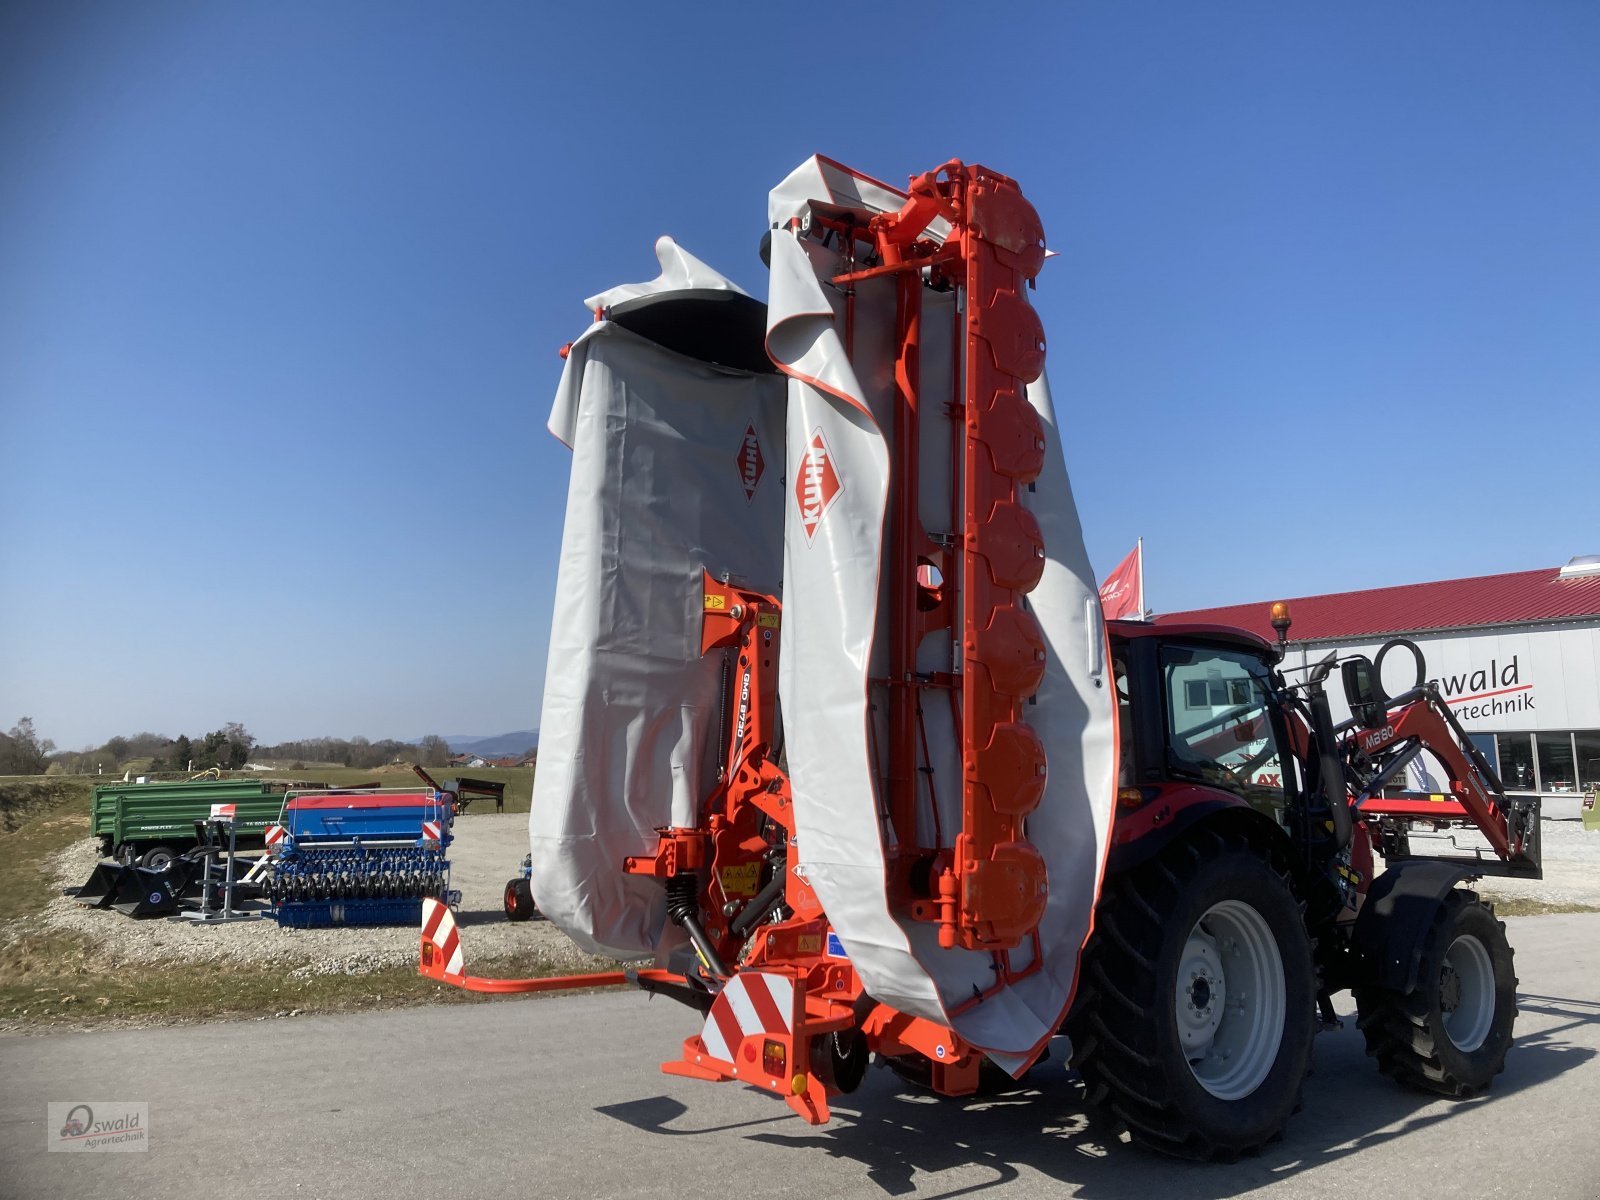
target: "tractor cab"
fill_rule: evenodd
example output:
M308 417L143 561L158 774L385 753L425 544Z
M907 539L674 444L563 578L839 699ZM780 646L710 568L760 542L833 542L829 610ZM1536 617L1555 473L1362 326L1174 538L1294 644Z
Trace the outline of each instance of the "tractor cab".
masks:
M1200 817L1229 807L1249 809L1286 830L1289 811L1299 800L1303 774L1296 769L1297 748L1304 749L1304 732L1292 730L1277 696L1274 648L1265 640L1240 630L1214 625L1168 625L1115 621L1109 623L1120 738L1118 807L1113 845L1127 848L1159 829L1164 836Z

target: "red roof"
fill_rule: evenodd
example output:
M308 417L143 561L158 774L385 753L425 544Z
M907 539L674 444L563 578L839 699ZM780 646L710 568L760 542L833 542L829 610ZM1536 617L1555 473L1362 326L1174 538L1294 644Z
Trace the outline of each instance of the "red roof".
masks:
M1600 617L1600 573L1560 579L1558 567L1537 570L1290 599L1292 641L1331 640L1468 627L1515 624ZM1206 623L1232 625L1275 639L1269 617L1270 602L1260 602L1157 616L1157 623Z

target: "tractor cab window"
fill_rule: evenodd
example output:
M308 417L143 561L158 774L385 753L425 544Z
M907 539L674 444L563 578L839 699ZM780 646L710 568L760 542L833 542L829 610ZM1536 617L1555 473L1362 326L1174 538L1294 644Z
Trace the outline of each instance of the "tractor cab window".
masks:
M1283 808L1283 768L1272 715L1271 692L1265 665L1250 654L1218 647L1166 645L1161 649L1161 668L1166 700L1168 769L1175 778L1187 778L1236 793L1261 806L1275 810Z
M1113 648L1112 664L1117 713L1119 751L1118 788L1132 786L1135 777L1133 766L1134 736L1131 702L1131 693L1125 649Z

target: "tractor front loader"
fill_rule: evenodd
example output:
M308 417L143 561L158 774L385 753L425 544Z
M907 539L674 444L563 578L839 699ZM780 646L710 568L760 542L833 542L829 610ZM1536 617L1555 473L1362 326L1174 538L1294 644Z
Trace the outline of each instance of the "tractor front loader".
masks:
M539 909L590 952L656 961L627 979L696 1013L670 1074L760 1087L815 1123L878 1062L942 1095L971 1095L983 1074L1021 1077L1064 1032L1091 1099L1144 1146L1188 1158L1233 1158L1279 1136L1298 1103L1317 1030L1335 1025L1333 993L1353 988L1370 1053L1398 1080L1454 1096L1482 1089L1502 1067L1516 1010L1510 948L1491 910L1458 882L1494 872L1538 876L1537 810L1513 804L1427 683L1389 699L1366 660L1328 661L1298 679L1280 669L1289 613L1274 611L1280 646L1231 628L1103 621L1061 453L1064 435L1043 377L1045 334L1028 298L1047 256L1040 218L1012 179L953 160L897 189L820 157L801 165L769 197L766 306L665 238L659 279L591 297L596 323L570 347L550 427L574 451L530 830L529 884ZM615 983L620 976L524 981L469 977L447 906L424 912L422 972L460 986L503 992ZM1432 801L1393 794L1406 762L1424 752L1446 767L1452 792ZM1412 828L1475 830L1481 850L1444 859L1411 853ZM1325 684L1338 666L1353 718L1336 724Z

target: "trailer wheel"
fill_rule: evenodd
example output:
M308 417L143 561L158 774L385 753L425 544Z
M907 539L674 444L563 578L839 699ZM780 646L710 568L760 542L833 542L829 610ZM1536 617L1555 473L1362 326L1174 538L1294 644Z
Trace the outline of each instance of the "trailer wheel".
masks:
M1179 841L1154 860L1110 880L1097 910L1095 934L1085 954L1080 995L1066 1028L1073 1041L1073 1065L1081 1072L1091 1104L1145 1147L1182 1158L1232 1160L1278 1138L1299 1105L1302 1085L1309 1068L1316 989L1311 944L1300 905L1285 875L1259 847L1204 829Z
M156 845L145 850L138 860L138 865L147 869L159 871L168 871L178 855L173 849L165 845Z
M528 880L523 877L517 877L507 882L504 891L504 907L507 918L512 921L527 921L534 915L535 907Z
M1408 1086L1458 1099L1485 1089L1504 1068L1517 1013L1513 951L1494 912L1471 891L1455 888L1441 900L1424 941L1415 987L1406 994L1375 986L1357 988L1358 1024L1365 1037L1368 1056L1375 1058L1382 1073Z

